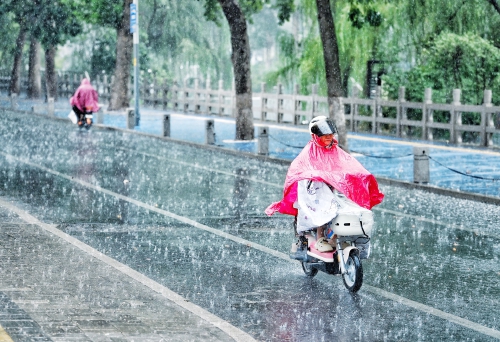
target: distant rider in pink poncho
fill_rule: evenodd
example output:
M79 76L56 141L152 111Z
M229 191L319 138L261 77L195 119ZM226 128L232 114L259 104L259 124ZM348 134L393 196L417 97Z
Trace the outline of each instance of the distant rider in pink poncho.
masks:
M89 78L84 78L73 96L70 100L70 104L78 119L78 126L82 127L85 123L85 118L86 114L91 114L99 110L98 101L98 94L96 90L91 86ZM92 118L87 116L86 121L87 128L92 124Z
M285 181L282 200L271 204L265 211L269 216L276 212L295 216L296 221L296 232L299 236L299 241L291 248L290 257L294 259L305 260L308 249L308 239L303 235L307 232L316 231L316 240L314 249L320 253L332 251L333 248L324 236L325 227L337 214L336 208L331 206L335 203L333 194L336 189L364 210L369 209L382 202L384 195L379 191L377 182L374 176L370 173L353 157L337 146L338 142L335 137L337 130L332 120L323 116L319 116L312 119L309 126L311 139L301 152L290 165Z

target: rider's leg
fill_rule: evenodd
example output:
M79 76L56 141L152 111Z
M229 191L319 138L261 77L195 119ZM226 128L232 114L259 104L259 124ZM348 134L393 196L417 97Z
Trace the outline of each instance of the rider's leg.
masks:
M78 126L82 126L83 125L84 117L84 113L75 106L72 106L72 108L78 119L78 123L77 121Z
M305 231L298 231L297 226L297 217L295 217L294 226L295 236L298 237L298 241L296 243L292 244L292 247L289 254L290 258L302 261L307 261L308 240L306 236L304 235Z
M315 247L318 251L323 252L328 252L333 251L333 247L329 244L325 237L324 233L325 227L326 229L326 224L322 226L317 228L316 233L316 237L317 239Z
M323 237L324 237L324 230L326 227L326 225L324 225L322 226L317 228L317 230L316 234L317 240L318 240Z

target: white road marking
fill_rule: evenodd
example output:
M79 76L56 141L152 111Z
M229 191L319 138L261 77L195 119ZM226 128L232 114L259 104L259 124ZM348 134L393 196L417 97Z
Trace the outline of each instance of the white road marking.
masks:
M8 154L1 152L0 153L17 161L26 164L83 186L131 203L145 209L161 214L197 228L261 251L290 262L297 262L289 259L288 255L258 244L232 235L202 224L190 219L133 199L73 177L66 175L54 170ZM106 262L137 280L168 298L174 301L179 301L179 305L185 300L174 292L111 258L110 258L78 240L59 230L54 226L43 223L27 213L25 213L26 221L32 220L36 220L37 224L49 231L71 243L90 254ZM406 298L369 285L364 285L365 290L375 294L440 318L460 325L483 334L500 339L500 331L483 326L479 324L445 312L424 304L413 301ZM229 328L224 325L222 325L232 333L240 332L246 334L225 321L221 321L218 317L213 315L217 320L212 324L219 326L222 331L222 326L217 325L223 322L230 327L238 330L234 332ZM192 309L190 304L185 308L193 312L198 310L205 311L205 310L196 306ZM12 205L0 199L0 204L13 208L17 208ZM206 315L212 315L208 311Z

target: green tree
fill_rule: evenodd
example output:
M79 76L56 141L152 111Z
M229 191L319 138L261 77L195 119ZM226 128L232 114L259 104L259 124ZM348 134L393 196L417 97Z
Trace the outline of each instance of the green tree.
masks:
M438 102L452 102L452 89L462 89L462 102L472 104L483 104L483 89L490 89L496 92L500 92L500 50L484 39L473 34L458 35L451 33L443 33L435 39L429 47L423 50L417 65L407 72L397 73L386 76L387 88L391 96L396 97L399 86L404 86L408 89L407 98L414 101L423 101L424 88L433 88L433 98Z
M55 68L55 59L58 45L64 42L69 37L73 37L79 34L82 29L81 23L72 14L74 10L73 6L61 0L39 0L39 6L36 6L32 9L37 12L36 19L34 23L30 27L32 35L42 44L45 49L46 77L47 97L57 98L57 74Z
M391 27L391 35L386 34L379 52L379 58L385 61L387 75L384 78L384 89L388 90L390 96L395 96L396 83L406 86L407 98L418 101L422 100L425 86L433 88L433 97L436 102L449 102L453 88L461 88L463 103L481 103L484 87L493 89L493 101L499 102L500 96L495 86L496 72L488 63L496 60L496 52L500 45L500 39L496 33L500 27L500 17L495 0L473 0L463 1L441 0L397 0L398 11Z
M14 19L13 21L16 22L19 29L17 38L13 50L13 57L9 90L9 94L15 93L20 94L20 82L23 51L26 38L28 35L28 23L33 22L36 15L36 13L33 6L36 2L26 4L21 0L4 0L0 5L0 13L3 13L2 19L6 19L6 14L12 14ZM40 94L39 90L40 86L36 87L32 82L29 87L34 91L30 94L37 98ZM38 58L38 54L32 54L38 51L33 51L29 56ZM31 69L30 80L33 80L33 74L34 70ZM34 65L32 59L29 65ZM4 28L9 26L3 25Z
M232 60L236 98L236 140L250 140L254 138L254 132L252 106L252 89L250 59L251 53L247 30L247 17L251 19L251 15L261 10L265 2L270 2L263 0L243 0L239 2L236 0L205 0L205 18L220 24L220 9L221 9L228 23L231 34ZM279 0L275 4L279 10L280 16L283 20L287 20L294 8L293 4L293 0Z
M73 14L79 21L106 27L112 28L116 30L116 56L113 80L110 99L109 110L119 110L128 107L129 103L128 92L128 88L131 71L133 41L130 32L130 4L134 1L130 0L60 0L73 6Z

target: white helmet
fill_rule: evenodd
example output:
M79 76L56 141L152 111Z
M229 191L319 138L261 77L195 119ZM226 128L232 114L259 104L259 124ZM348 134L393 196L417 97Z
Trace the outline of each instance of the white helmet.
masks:
M311 134L314 134L320 137L324 135L331 134L335 134L337 133L337 129L335 124L332 119L328 118L325 116L317 116L312 119L309 124L309 130Z

